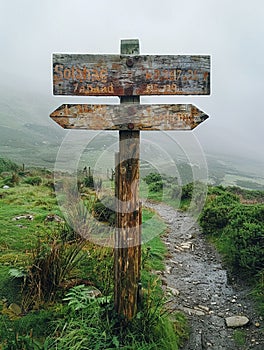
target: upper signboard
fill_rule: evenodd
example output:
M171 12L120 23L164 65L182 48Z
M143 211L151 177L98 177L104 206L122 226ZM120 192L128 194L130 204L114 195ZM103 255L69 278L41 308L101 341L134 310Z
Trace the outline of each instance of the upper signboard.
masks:
M138 55L134 56L122 55L101 55L79 54L53 54L53 95L101 96L166 95L210 95L210 56L198 55Z
M67 104L61 106L54 111L50 116L55 122L65 129L109 130L140 130L144 131L149 130L191 130L193 129L208 118L206 114L193 105L189 104L181 104L163 105L157 104L151 105L131 104L110 105Z

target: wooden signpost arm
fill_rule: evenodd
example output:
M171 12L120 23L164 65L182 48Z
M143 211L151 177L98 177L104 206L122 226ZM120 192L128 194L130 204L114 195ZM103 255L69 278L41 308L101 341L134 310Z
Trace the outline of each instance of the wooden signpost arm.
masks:
M125 323L133 318L136 314L138 301L138 288L140 280L141 248L141 209L139 197L139 153L140 131L134 131L132 122L131 125L131 130L119 131L119 152L116 156L116 191L117 205L116 222L115 245L115 285L114 298L115 310L121 317ZM121 55L134 55L139 54L139 44L138 40L121 40ZM121 96L121 104L138 104L140 101L140 96ZM127 63L133 70L133 62L129 57Z

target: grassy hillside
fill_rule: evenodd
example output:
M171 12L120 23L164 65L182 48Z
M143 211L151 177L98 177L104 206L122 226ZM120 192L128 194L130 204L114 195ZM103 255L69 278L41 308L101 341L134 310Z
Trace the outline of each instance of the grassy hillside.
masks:
M163 269L163 261L166 250L158 235L142 246L142 298L136 319L128 326L124 328L121 321L113 311L113 269L114 263L113 248L105 246L98 246L91 242L83 240L64 220L54 190L53 175L50 171L38 169L25 170L8 160L0 157L0 301L0 350L15 349L19 350L50 349L77 349L83 340L93 349L128 349L147 350L153 349L176 350L186 334L186 322L181 314L169 314L164 311L164 299L160 280L152 271ZM236 187L210 186L205 206L199 218L203 231L222 253L232 273L247 276L252 287L252 291L263 313L263 246L264 228L263 224L264 198L264 191L251 191ZM152 200L162 200L163 188L170 200L179 202L177 180L170 177L163 179L153 173L145 179ZM102 218L102 213L98 213L98 208L105 210L99 203L88 179L83 174L78 177L78 186L85 204L95 214ZM144 237L153 237L153 231L164 232L166 225L150 211L143 209ZM181 208L187 208L193 195L194 185L188 184L181 188ZM97 232L97 227L89 223L88 227L93 233ZM104 223L111 240L111 227ZM151 225L146 224L151 217ZM104 215L104 220L108 220L108 216ZM2 188L7 184L10 188Z
M7 170L13 172L17 169L13 163L1 160L3 173L0 177L0 301L0 348L4 350L11 349L22 350L43 349L81 349L80 344L85 341L87 346L92 349L116 348L123 349L154 349L175 350L186 333L186 322L182 315L164 313L161 283L152 270L163 268L163 260L167 250L158 236L142 247L142 299L138 315L128 328L121 328L121 322L113 312L113 249L96 245L91 242L82 240L63 219L54 191L52 173L43 170L19 171L11 178ZM153 230L154 226L160 233L167 227L159 218L151 219L156 221L151 227L145 226L145 230ZM143 221L147 221L154 214L149 211L143 210ZM83 195L88 199L91 189L81 186ZM10 188L2 189L7 180L11 182ZM144 232L148 236L154 232Z
M0 173L4 172L17 171L18 171L19 167L17 164L8 159L2 158L0 156Z

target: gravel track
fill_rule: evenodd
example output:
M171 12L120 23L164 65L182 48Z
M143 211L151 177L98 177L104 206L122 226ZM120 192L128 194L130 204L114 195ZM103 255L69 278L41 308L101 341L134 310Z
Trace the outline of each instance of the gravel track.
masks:
M205 239L198 225L185 213L174 209L164 204L147 203L147 206L155 210L168 225L168 232L163 238L168 248L168 257L166 261L166 270L161 275L163 286L170 298L170 308L184 311L189 321L190 337L182 349L187 350L205 349L218 350L245 350L249 349L260 350L264 349L263 321L254 310L254 306L249 298L247 289L228 280L228 275L222 264L221 257ZM250 320L247 325L237 328L228 328L225 319L232 316L245 316ZM244 341L234 340L239 334L244 336ZM184 221L189 230L182 230Z

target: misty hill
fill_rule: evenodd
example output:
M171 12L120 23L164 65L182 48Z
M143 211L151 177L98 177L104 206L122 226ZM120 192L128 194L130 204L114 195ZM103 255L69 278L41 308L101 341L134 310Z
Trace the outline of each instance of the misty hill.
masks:
M5 91L4 95L2 90L0 106L0 157L8 158L20 164L24 164L30 166L38 166L53 169L58 151L61 144L68 131L61 128L50 119L48 114L53 111L48 109L46 101L47 97L36 96L34 92L25 91L15 95L13 91ZM251 189L262 189L264 185L264 167L263 160L255 161L251 159L246 159L243 156L239 157L228 154L207 153L206 158L209 174L209 180L211 184L237 185ZM95 161L103 150L117 142L118 138L118 133L107 132L98 135L92 140L84 151L83 164L93 166L91 160ZM175 150L174 160L176 165L187 161L181 159ZM70 152L74 154L75 145L73 143L70 147ZM142 163L142 170L145 166L144 161ZM157 158L156 152L153 156ZM163 148L167 145L160 145ZM109 167L114 166L109 163ZM87 163L87 159L91 164Z
M19 163L25 163L29 165L44 166L54 162L58 148L62 140L63 130L62 131L46 126L31 124L26 124L19 129L15 129L4 126L0 127L0 143L1 155L11 159Z
M24 164L27 166L38 166L53 169L58 151L63 139L68 132L60 128L51 122L50 125L31 123L20 124L18 128L13 128L2 125L0 129L0 156L6 158L10 159L20 164ZM209 175L209 182L214 185L219 185L219 184L239 186L244 188L262 190L264 189L264 175L261 163L247 159L223 155L210 154L206 156ZM117 133L105 133L97 135L89 144L89 148L84 150L85 165L91 165L102 152L103 150L117 141ZM184 161L179 159L175 153L175 163L181 173ZM142 162L142 171L145 166L144 162ZM110 164L109 168L115 166ZM72 145L73 150L76 145Z

